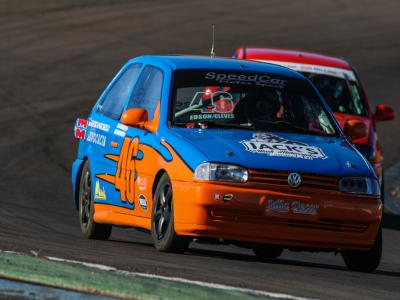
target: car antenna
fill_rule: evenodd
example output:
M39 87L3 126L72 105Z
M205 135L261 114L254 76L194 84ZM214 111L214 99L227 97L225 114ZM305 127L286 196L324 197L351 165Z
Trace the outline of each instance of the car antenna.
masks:
M215 45L215 26L213 23L212 28L212 44L210 54L211 58L214 58L215 56L214 43Z

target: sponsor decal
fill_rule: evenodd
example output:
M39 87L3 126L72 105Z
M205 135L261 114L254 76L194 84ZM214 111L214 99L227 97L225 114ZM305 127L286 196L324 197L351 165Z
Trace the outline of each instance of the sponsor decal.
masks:
M86 135L86 131L88 123L88 121L84 119L78 118L76 121L76 123L74 129L74 136L79 139L85 140Z
M196 121L214 119L234 119L233 108L234 110L234 104L232 95L226 91L211 92L207 90L206 92L198 92L195 94L190 102L188 107L181 110L175 114L176 118L189 112L196 112L190 116L190 121Z
M110 128L110 125L96 121L92 119L89 119L88 124L89 127L95 128L103 131L108 132Z
M215 193L214 196L214 200L218 201L221 200L221 196L222 197L219 193Z
M234 114L220 113L214 113L216 114L210 113L206 113L208 114L192 115L190 116L190 120L193 121L216 119L234 119Z
M147 211L148 207L148 203L146 197L142 194L141 193L138 197L140 207L143 211Z
M281 199L273 200L269 199L271 200L268 200L266 206L266 210L267 212L271 211L284 212L289 212L290 208L290 204L285 202L285 200Z
M266 204L265 212L279 212L286 213L291 212L294 214L317 215L318 214L318 210L320 206L316 204L304 203L300 201L296 201L288 202L283 199L269 199Z
M98 181L97 179L95 186L95 199L102 200L106 200L106 194L104 188L105 187L100 187L99 179Z
M74 132L74 136L79 139L100 145L104 147L106 142L106 136L99 134L94 131L89 131L88 133L87 128L90 127L97 128L103 130L107 129L107 124L100 123L92 120L86 121L88 120L78 118L75 125Z
M87 135L86 141L99 145L104 147L106 143L106 136L99 134L95 132L91 131L88 136Z
M114 132L114 134L122 137L125 137L126 133L127 132L117 129L115 129Z
M319 207L319 205L315 204L302 203L299 201L295 201L291 203L292 208L292 212L296 214L302 214L313 215L317 215Z
M269 60L255 60L257 61L276 64L295 70L295 71L312 73L325 75L332 76L344 79L347 77L349 80L356 81L355 75L353 71L334 67L330 67L318 65L306 64L286 62L281 61Z
M225 73L207 72L204 79L213 80L221 84L233 84L250 85L254 85L264 87L273 87L283 88L287 85L287 81L279 78L270 77L272 76L265 74L239 74L233 73L227 74Z
M128 126L120 123L118 123L117 126L117 128L121 130L126 131L128 130Z
M313 146L303 143L295 141L288 140L276 135L269 133L258 133L254 133L251 140L244 140L239 143L244 145L247 151L254 153L265 154L270 156L289 157L305 159L311 160L316 159L326 159L327 157L324 153L321 148Z
M145 190L147 187L147 179L143 177L138 177L137 180L137 182L139 190Z

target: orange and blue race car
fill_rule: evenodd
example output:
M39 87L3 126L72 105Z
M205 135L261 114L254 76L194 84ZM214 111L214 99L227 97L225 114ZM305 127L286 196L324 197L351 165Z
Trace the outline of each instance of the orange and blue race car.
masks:
M73 197L84 236L93 239L108 239L113 226L129 226L150 230L156 249L163 251L183 252L193 239L221 241L251 248L260 259L269 260L278 257L284 248L341 252L345 262L351 270L372 271L379 265L382 249L381 217L382 207L378 178L370 164L347 139L328 106L311 83L301 74L280 66L241 60L188 56L143 56L128 61L107 87L86 119L77 119L74 130L75 137L80 140L77 157L72 166ZM351 122L344 130L354 137L363 133Z
M359 131L363 132L363 135L354 137L347 136L355 145L358 150L369 160L377 175L381 186L382 198L382 203L384 199L384 181L383 158L383 151L378 137L376 125L377 122L393 120L395 116L393 109L389 106L382 104L377 105L375 112L372 112L365 89L356 71L352 65L344 59L313 53L301 51L280 49L243 47L236 50L234 57L239 59L243 59L276 64L290 68L299 72L309 78L329 105L332 110L342 129L350 123L358 123Z

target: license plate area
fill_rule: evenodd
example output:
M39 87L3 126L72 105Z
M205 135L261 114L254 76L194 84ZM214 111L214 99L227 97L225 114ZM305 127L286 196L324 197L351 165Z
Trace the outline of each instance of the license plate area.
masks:
M319 219L319 213L320 205L311 199L300 199L296 198L280 197L267 197L265 204L264 212L266 216L271 217L276 217L289 219L293 219L314 220Z

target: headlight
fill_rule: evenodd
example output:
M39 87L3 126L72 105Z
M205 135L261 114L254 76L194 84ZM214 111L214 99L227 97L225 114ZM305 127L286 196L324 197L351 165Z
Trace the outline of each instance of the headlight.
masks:
M380 194L380 186L377 180L375 179L370 178L366 177L345 177L339 180L339 184L338 186L340 191L348 193L360 194L369 195L379 196Z
M214 163L201 163L196 169L194 175L194 179L197 180L219 181L234 182L246 182L248 179L248 173L247 169L239 166L226 164Z

